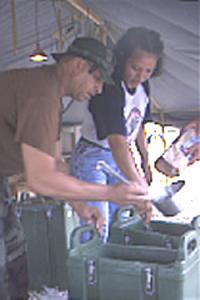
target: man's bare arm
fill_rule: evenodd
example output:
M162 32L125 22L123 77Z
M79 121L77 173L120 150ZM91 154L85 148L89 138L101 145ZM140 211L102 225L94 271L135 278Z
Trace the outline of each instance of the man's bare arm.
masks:
M49 155L31 146L26 144L22 144L22 152L24 160L26 178L28 186L30 187L33 192L66 200L90 200L95 198L98 200L104 200L108 199L109 195L109 187L107 186L88 184L82 181L80 181L71 176L65 174L57 170L56 165L56 160Z
M146 189L145 189L134 182L129 185L123 184L112 186L88 183L78 180L72 176L66 175L56 169L55 158L27 144L22 144L22 152L24 160L25 172L27 183L30 188L33 192L53 197L67 201L80 201L97 200L102 201L109 200L118 204L131 204L138 205L145 208L146 205L149 200Z

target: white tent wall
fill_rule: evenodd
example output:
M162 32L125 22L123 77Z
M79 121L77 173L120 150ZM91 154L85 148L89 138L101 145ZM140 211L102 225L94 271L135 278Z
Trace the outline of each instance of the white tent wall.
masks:
M112 35L116 39L127 29L132 26L144 26L159 31L165 44L165 52L163 74L157 78L151 79L152 109L155 120L160 120L165 123L180 126L199 115L200 111L199 86L200 88L199 73L199 2L192 0L170 0L166 1L156 0L84 0L81 1L73 0L74 3L80 3L87 6L88 11L88 15L94 12L101 19L103 24L105 24ZM33 67L37 64L30 62L28 57L35 46L36 41L35 10L35 6L36 0L0 0L0 70L22 67ZM64 49L72 39L78 35L84 35L85 33L93 30L89 15L84 21L78 22L74 21L73 17L77 15L80 19L81 13L69 4L67 0L37 0L38 12L37 17L40 46L49 56L51 52L61 49L62 44L59 38L58 15L60 13L60 20ZM64 116L64 121L73 123L81 122L86 104L79 104L75 102ZM69 33L68 30L72 21L75 28ZM47 63L53 63L51 57ZM14 24L14 17L16 17L16 24Z
M123 1L119 0L113 1L104 0L100 1L84 0L83 2L96 12L103 18L110 21L121 29L125 30L132 26L144 26L159 31L165 43L165 54L163 74L159 77L151 80L152 97L155 105L152 105L152 111L158 113L154 116L156 120L161 120L166 123L171 123L177 126L181 126L191 119L195 117L199 114L200 101L199 96L199 38L199 5L198 1L183 1L171 0L167 1L153 0L127 0ZM164 120L162 117L164 112Z

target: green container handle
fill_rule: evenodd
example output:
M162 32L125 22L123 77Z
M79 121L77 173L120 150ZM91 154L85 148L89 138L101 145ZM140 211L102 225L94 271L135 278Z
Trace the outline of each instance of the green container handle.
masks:
M195 250L198 250L198 245L197 232L193 230L187 232L181 237L180 244L178 251L178 260L185 260L185 261L189 259L195 252Z
M91 246L96 244L101 243L101 242L98 231L97 230L94 224L85 224L74 229L71 234L70 239L70 248L72 249L77 248L81 249L80 248L91 245ZM86 233L88 235L87 240L83 239L83 237Z
M123 206L116 210L115 214L113 218L111 226L124 227L134 224L140 223L142 224L144 223L142 218L136 211L133 205L126 205L128 206ZM127 214L124 213L129 213L129 215Z

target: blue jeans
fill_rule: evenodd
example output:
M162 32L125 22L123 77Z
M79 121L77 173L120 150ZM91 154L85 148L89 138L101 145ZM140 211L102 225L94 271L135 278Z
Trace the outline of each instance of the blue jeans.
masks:
M104 149L100 147L90 143L82 139L81 138L72 154L70 162L70 174L78 179L86 181L91 183L106 184L112 185L119 182L117 179L101 170L97 172L96 167L98 160L103 160L112 168L119 173L120 172L113 158L111 150ZM109 229L110 223L116 210L119 206L111 202L107 201L108 202L100 201L91 201L86 203L90 204L88 205L94 206L98 208L102 214L105 221L103 227L103 231L102 238L104 242L107 240L109 233ZM82 225L84 223L82 219L81 221Z

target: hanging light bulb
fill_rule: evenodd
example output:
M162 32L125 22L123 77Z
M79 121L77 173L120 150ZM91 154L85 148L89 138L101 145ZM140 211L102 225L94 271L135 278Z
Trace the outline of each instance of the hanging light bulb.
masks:
M33 51L29 56L29 59L34 62L40 62L47 61L48 59L48 57L46 53L41 49L39 44L37 42L36 47Z
M39 42L39 38L38 21L38 0L35 0L35 21L36 39L36 46L32 53L29 55L29 59L34 62L41 62L46 61L48 60L48 56L41 48Z

